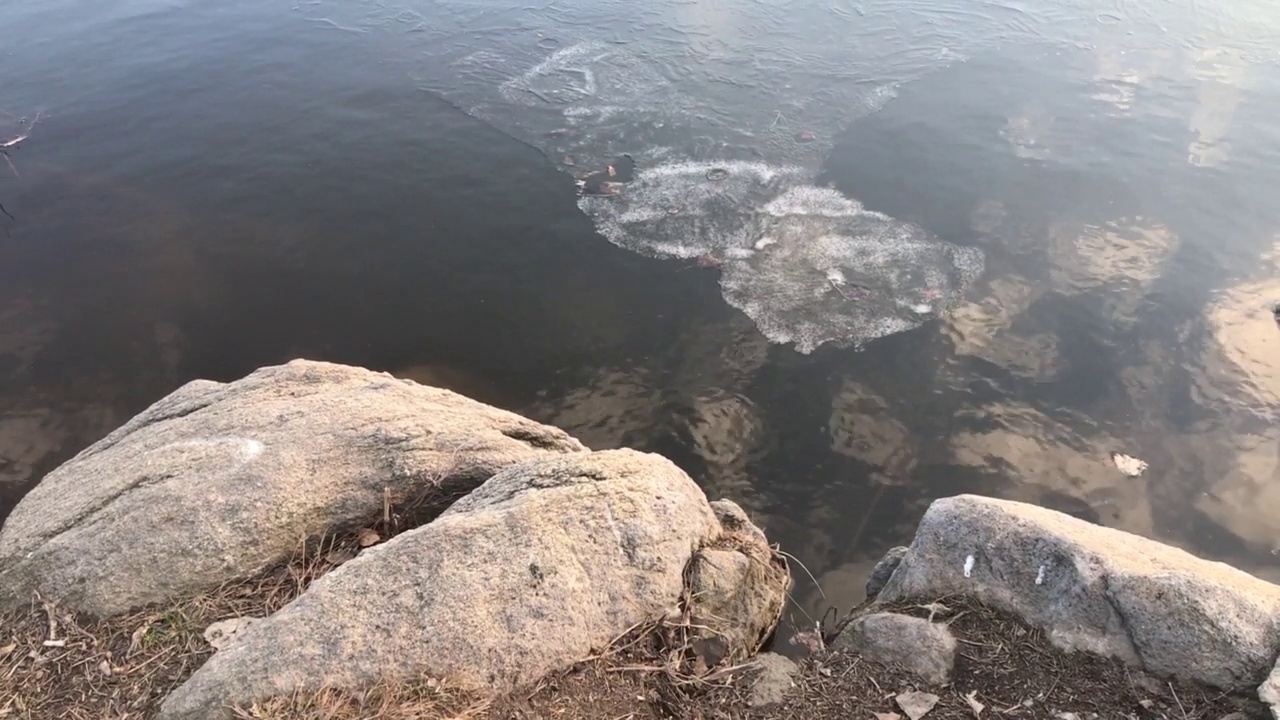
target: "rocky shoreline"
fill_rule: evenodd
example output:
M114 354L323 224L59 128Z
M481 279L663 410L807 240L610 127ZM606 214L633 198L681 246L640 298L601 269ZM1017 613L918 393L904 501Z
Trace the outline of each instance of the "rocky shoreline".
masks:
M358 368L299 360L226 383L192 381L43 478L0 529L0 718L88 717L225 718L367 717L338 711L380 701L381 717L602 717L604 698L626 705L634 717L856 717L1026 717L1118 717L1280 716L1280 587L1150 540L1025 504L967 495L934 501L909 548L891 549L868 581L869 600L828 631L811 630L800 664L765 652L791 590L788 562L731 499L711 501L683 471L661 456L625 450L591 451L567 433L446 391ZM1023 686L1026 698L999 697Z

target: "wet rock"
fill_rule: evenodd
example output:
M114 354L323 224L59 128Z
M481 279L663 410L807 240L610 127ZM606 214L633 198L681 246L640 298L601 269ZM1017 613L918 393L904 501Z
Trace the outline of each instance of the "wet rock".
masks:
M865 592L868 599L875 598L887 583L907 553L908 548L904 546L898 546L890 549L872 570L866 584Z
M948 681L953 668L957 641L946 626L920 618L895 613L881 612L859 617L849 624L837 639L834 645L849 647L868 659L882 663L899 665L911 671L931 685L942 685Z
M1020 503L966 495L935 501L923 518L907 554L876 601L889 604L911 598L964 595L1010 612L1039 627L1060 647L1118 657L1158 676L1177 676L1231 690L1253 690L1272 669L1280 647L1280 588L1223 564L1202 560L1181 550L1117 530L1097 526L1054 511Z
M797 664L788 658L775 653L764 653L756 658L756 673L752 681L752 687L748 702L751 707L761 707L783 703L786 692L795 685L793 679L799 671Z
M358 368L301 360L257 371L231 384L196 380L176 390L45 477L15 509L0 531L0 603L25 601L34 590L70 609L104 617L173 597L195 594L231 580L250 576L290 556L301 537L355 524L381 513L385 487L398 502L430 493L445 498L466 492L504 468L526 460L586 451L582 445L564 432L451 393Z
M160 717L169 720L217 717L225 705L325 686L353 688L377 682L426 677L443 678L496 693L533 681L588 655L638 623L675 613L684 589L684 571L700 548L721 542L724 530L699 487L672 463L656 455L620 450L535 460L502 471L429 524L400 535L362 554L316 581L303 595L270 617L248 628L234 644L216 654L165 701ZM749 624L753 619L726 617L724 621Z

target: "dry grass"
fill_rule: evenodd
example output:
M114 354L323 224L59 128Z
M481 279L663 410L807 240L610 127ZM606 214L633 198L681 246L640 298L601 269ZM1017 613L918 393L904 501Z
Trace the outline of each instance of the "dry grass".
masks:
M400 497L384 489L381 513L347 531L302 541L291 558L253 578L224 585L196 597L103 620L77 616L35 596L29 604L0 614L0 720L117 720L150 718L164 698L199 668L215 649L204 639L204 631L211 623L230 618L268 616L302 593L315 580L358 554L364 546L380 542L431 521L475 483L467 477L448 481L456 466L452 459L435 477L425 478L413 491ZM402 705L404 717L451 717L424 712L431 708L453 710L431 683L395 688L374 688L356 695L327 690L314 696L278 699L259 707L238 711L245 717L280 718L324 718L328 720L399 716L385 708ZM381 714L368 715L370 707Z
M951 684L941 688L925 688L906 670L868 661L849 651L824 652L805 659L788 702L781 707L725 716L752 718L874 718L876 713L902 713L893 699L900 692L918 689L939 695L938 705L926 716L928 720L974 720L975 714L966 696L970 694L987 709L979 716L1015 720L1041 720L1071 713L1082 720L1091 718L1147 720L1218 720L1232 712L1244 712L1247 717L1265 717L1265 712L1253 698L1241 698L1191 683L1168 682L1152 678L1117 661L1083 653L1066 653L1054 647L1042 631L1028 626L1013 616L959 597L903 604L891 610L947 623L960 644ZM746 689L740 686L725 692L741 698Z
M192 674L214 650L202 636L206 626L226 618L267 615L282 607L356 548L355 536L328 537L304 544L290 561L253 579L226 585L188 600L104 620L77 617L35 597L30 604L0 616L0 718L28 720L63 718L70 720L118 720L150 717L168 692Z
M751 708L752 674L745 665L694 680L645 663L662 649L653 643L652 628L629 636L616 649L545 680L530 694L497 702L486 713L487 718L594 720L601 718L636 720L868 720L906 716L893 700L900 692L918 690L934 693L940 698L925 720L1043 720L1073 716L1082 720L1220 720L1234 712L1260 720L1270 717L1256 699L1231 695L1192 684L1157 680L1114 661L1080 653L1067 654L1053 647L1042 632L996 610L959 599L944 599L939 603L904 604L899 611L950 623L961 645L952 682L943 688L926 688L905 669L872 662L846 650L823 651L799 661L800 670L782 705ZM970 696L984 707L978 714L965 696Z
M1073 712L1079 719L1174 720L1219 720L1233 711L1264 719L1266 712L1257 702L1189 684L1154 680L1105 658L1056 651L1042 633L1000 612L958 599L943 599L940 604L905 605L897 610L949 623L961 646L951 685L927 689L905 670L872 662L848 651L823 651L800 661L800 671L782 705L754 709L749 703L753 662L699 667L693 639L673 649L672 638L695 637L676 623L652 623L630 629L601 652L521 693L489 701L456 684L431 680L381 685L357 691L330 689L271 699L234 710L237 720L495 720L500 719L627 720L846 720L900 712L893 699L900 692L919 689L940 696L927 720L974 720L968 695L985 706L979 718L1039 720ZM200 600L158 612L140 613L107 625L81 624L53 610L53 637L66 645L52 648L43 645L51 635L48 611L37 603L6 629L0 664L0 718L120 720L151 717L162 698L212 653L201 637L201 629L213 620L265 608L252 598L258 591L278 606L326 569L324 560L312 552L308 564L286 568L254 583L225 588Z
M1189 684L1167 683L1137 674L1117 662L1083 654L1067 654L1053 648L1042 633L1001 612L957 598L906 604L896 610L949 623L961 647L951 685L925 689L905 670L872 662L847 651L821 651L805 659L783 704L760 709L749 706L754 663L716 650L713 630L696 623L693 598L685 594L682 618L637 625L611 642L605 650L523 692L490 701L457 683L425 678L409 683L388 683L355 691L328 688L269 699L231 711L238 720L485 720L490 719L627 720L846 720L898 712L893 696L909 689L929 690L940 698L926 720L971 720L976 716L967 695L985 706L978 719L1038 720L1073 712L1079 719L1118 718L1137 720L1217 720L1234 711L1265 718L1259 703ZM312 582L359 551L359 531L304 544L290 561L250 581L226 585L197 598L104 621L76 617L38 599L0 618L0 720L140 720L153 717L164 697L191 674L214 652L202 635L206 626L225 618L269 615L304 591ZM757 545L732 537L724 547L748 552L761 571L787 568L782 555L765 556ZM389 498L385 514L362 529L391 535L406 527Z
M236 720L476 720L488 716L489 704L478 695L463 688L432 680L421 682L376 686L360 692L332 689L297 694L287 697L279 697L234 710Z

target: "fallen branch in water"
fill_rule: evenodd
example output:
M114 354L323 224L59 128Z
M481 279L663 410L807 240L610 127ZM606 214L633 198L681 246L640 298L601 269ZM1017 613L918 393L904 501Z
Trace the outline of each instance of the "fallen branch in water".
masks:
M29 124L25 118L16 119L17 124L24 129L16 135L6 140L0 141L0 157L3 157L9 168L17 178L22 177L11 159L10 153L18 148L20 144L29 138L32 130L41 118L42 113L38 112ZM0 212L12 220L16 221L15 217L0 204ZM0 113L11 118L14 116L0 111Z

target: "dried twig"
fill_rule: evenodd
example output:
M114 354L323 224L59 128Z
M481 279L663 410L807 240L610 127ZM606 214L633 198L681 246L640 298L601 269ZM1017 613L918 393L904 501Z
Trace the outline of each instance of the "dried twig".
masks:
M3 157L5 161L8 165L15 177L21 177L11 160L8 152L0 149L0 157Z
M1182 704L1172 683L1167 683L1170 690L1181 712L1184 719L1188 718L1188 714Z
M389 486L384 486L383 499L383 523L384 529L390 536L394 531L391 525L391 491Z
M828 280L833 289L834 289L847 301L851 299L844 291L836 281L832 279L828 278Z
M806 566L797 558L793 555L779 549L775 549L776 552L795 562L801 567L817 588L821 596L824 600L827 599L825 593L821 588L820 584Z
M21 178L20 174L10 157L10 151L16 150L21 143L30 137L32 128L38 123L42 114L38 112L29 125L25 119L18 120L19 125L25 125L25 131L7 140L0 142L0 154L16 178ZM0 204L0 211L11 220L16 221L15 217ZM0 112L0 114L13 117L7 113Z

